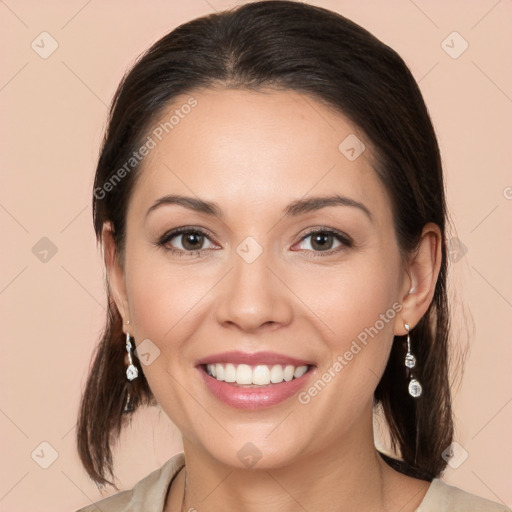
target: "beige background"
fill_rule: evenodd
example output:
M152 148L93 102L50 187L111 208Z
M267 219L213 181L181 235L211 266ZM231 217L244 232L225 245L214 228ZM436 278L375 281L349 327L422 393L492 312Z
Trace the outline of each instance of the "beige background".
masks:
M154 1L85 1L49 2L0 0L0 34L2 61L0 84L2 183L0 191L0 221L2 228L0 299L3 331L0 364L0 430L2 437L2 468L0 478L0 511L71 511L101 497L84 472L76 455L74 426L80 393L105 314L102 261L96 248L91 219L91 194L94 168L109 102L121 77L140 52L177 25L195 17L236 5L224 0ZM512 4L507 0L453 1L399 0L384 2L321 0L311 2L337 11L361 24L403 55L422 89L439 137L446 172L449 204L458 237L468 253L452 253L452 285L463 304L456 309L457 349L470 349L462 384L455 396L456 439L469 456L446 471L445 480L475 493L512 506L512 450L510 435L512 422L511 341L509 320L512 310L511 242L512 186L511 164L512 72L510 68ZM163 413L153 410L138 415L133 427L124 433L116 460L121 488L128 488L179 450L179 436ZM52 40L41 32L49 32L59 48L44 60L39 54L51 49ZM56 248L56 254L42 252L50 246L46 236ZM465 40L470 46L457 58L451 58L463 48Z

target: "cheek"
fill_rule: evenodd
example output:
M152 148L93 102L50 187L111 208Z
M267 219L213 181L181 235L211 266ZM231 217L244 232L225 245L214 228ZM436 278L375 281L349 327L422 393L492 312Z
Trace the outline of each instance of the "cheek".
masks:
M134 252L126 267L127 283L126 283L133 323L140 337L169 342L176 338L173 333L187 323L189 316L194 314L194 309L210 286L207 276L199 275L194 266L186 265L171 265L163 253L159 254L148 251L144 254L140 250L140 255Z
M329 354L321 371L329 371L336 374L336 384L330 389L333 393L336 387L344 392L339 394L349 401L358 399L362 403L369 399L384 370L392 343L397 313L401 310L401 305L398 301L399 267L398 259L386 258L382 257L354 259L351 264L336 272L332 270L321 275L315 273L306 280L302 279L302 284L297 293L319 319L316 323L323 336L324 346ZM337 371L332 367L337 360L341 364L337 366Z
M385 314L385 321L395 317L397 304L393 310L393 304L397 302L398 295L399 273L398 261L392 257L374 256L354 258L338 269L332 268L314 269L310 271L301 271L294 276L293 288L304 303L324 324L323 332L332 340L339 340L333 342L333 348L341 349L347 341L357 337L359 333L372 326ZM385 322L384 327L380 321L377 326L387 334L392 328L392 322Z
M134 331L133 335L137 345L147 339L151 340L150 349L154 345L158 357L149 365L141 365L153 392L160 403L167 403L166 397L169 393L173 395L173 404L178 396L179 386L173 378L180 380L191 376L186 373L194 370L190 365L190 353L194 346L193 340L201 338L196 333L204 321L205 309L210 304L213 285L218 278L213 271L201 266L171 264L165 256L154 254L150 251L138 254L135 249L126 262L126 284L130 307L130 316Z
M192 371L186 358L187 350L187 341L193 337L198 324L196 317L201 298L209 288L202 280L190 277L190 266L187 271L175 268L171 272L165 260L159 262L150 256L145 258L133 258L131 264L127 261L127 290L130 303L130 314L133 319L134 335L137 347L144 343L145 352L149 346L149 352L158 355L148 364L141 364L143 372L156 399L166 412L181 429L186 429L188 424L194 422L191 418L184 420L190 405L188 395L184 393L179 383L189 377L186 371Z
M398 271L394 272L392 265L382 265L378 260L372 264L354 266L337 273L331 273L322 288L322 280L316 280L317 285L309 288L317 291L310 293L308 304L321 320L316 323L323 332L323 349L327 349L322 366L318 368L317 377L299 397L299 402L314 412L304 421L315 422L314 417L322 418L322 431L329 435L338 435L340 428L347 429L371 406L375 389L384 371L392 344L394 323L401 306L397 301L398 291L397 285Z

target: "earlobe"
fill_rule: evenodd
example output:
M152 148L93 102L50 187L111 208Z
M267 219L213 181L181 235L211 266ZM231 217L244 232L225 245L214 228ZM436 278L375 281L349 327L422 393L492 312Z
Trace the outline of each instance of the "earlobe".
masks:
M407 270L408 279L404 283L404 287L402 299L402 309L395 325L395 335L406 335L406 330L404 326L406 322L413 328L427 311L432 301L434 294L442 260L442 235L439 227L433 223L429 223L424 226L418 246L410 258Z
M123 320L123 330L125 329L126 321L129 317L128 303L124 275L124 270L120 264L113 234L113 228L110 221L106 221L103 225L102 236L102 243L103 255L107 276L107 282L119 312Z

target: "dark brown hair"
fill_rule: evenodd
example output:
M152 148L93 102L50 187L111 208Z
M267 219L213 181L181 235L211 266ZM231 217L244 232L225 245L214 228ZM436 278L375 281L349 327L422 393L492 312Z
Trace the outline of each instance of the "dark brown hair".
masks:
M180 26L162 38L143 54L123 79L114 97L96 171L93 202L94 225L97 241L101 242L103 222L112 221L117 255L123 261L127 204L142 167L138 162L113 186L106 186L145 141L154 122L177 96L210 87L217 87L259 90L267 87L301 92L341 113L360 129L373 149L375 171L384 184L391 199L396 235L402 256L416 249L424 224L431 222L438 224L442 234L442 263L432 303L424 316L411 333L417 360L416 376L425 389L423 395L415 400L407 393L408 381L404 365L405 347L403 335L395 337L387 366L375 393L375 403L381 406L389 426L393 449L400 452L401 460L381 454L384 460L401 472L428 480L440 475L447 463L440 455L452 443L453 427L448 366L449 317L446 284L447 275L445 230L446 210L441 160L435 133L420 91L407 66L397 53L355 23L329 10L292 1L264 1L242 5L232 10L201 17ZM105 328L95 354L81 402L77 426L78 452L85 469L98 486L115 485L106 479L107 473L114 477L111 449L125 423L139 406L155 404L155 400L137 360L139 378L131 382L125 378L125 344L121 317L114 302L107 282L108 311Z

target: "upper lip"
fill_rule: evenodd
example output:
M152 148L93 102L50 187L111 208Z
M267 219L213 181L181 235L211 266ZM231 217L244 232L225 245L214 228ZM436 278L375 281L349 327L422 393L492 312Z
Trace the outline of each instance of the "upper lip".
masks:
M230 352L226 352L213 354L206 357L202 358L196 362L196 366L218 363L246 364L249 365L275 365L277 364L292 365L296 367L300 366L313 365L312 362L273 352L264 351L252 353L248 353L237 351Z

